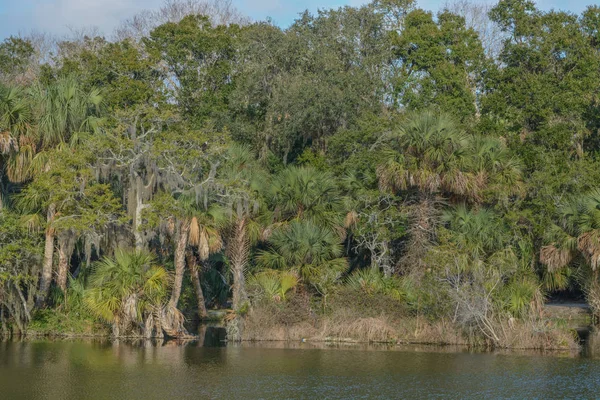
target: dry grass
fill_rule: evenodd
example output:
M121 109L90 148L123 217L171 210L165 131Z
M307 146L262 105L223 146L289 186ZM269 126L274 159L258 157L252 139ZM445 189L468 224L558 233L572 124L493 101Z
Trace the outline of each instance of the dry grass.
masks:
M322 321L319 334L321 339L328 340L347 340L363 342L398 342L398 331L385 316L375 318L371 317L366 318L348 319L343 319L327 318Z
M574 350L579 348L577 334L573 331L559 325L555 322L544 320L532 320L528 321L516 321L509 326L500 326L501 335L498 347L502 348L515 349L555 350L562 349L567 350Z
M549 245L541 248L540 253L540 262L548 267L549 272L555 272L569 264L573 258L572 252L567 249L558 249L553 245Z
M398 318L383 314L379 316L357 317L353 309L339 309L330 315L284 324L274 321L272 311L268 308L255 307L248 315L242 340L251 341L284 341L347 342L415 344L490 346L480 335L466 333L457 326L446 320L431 322L425 319L412 316L402 316ZM538 320L532 321L513 322L509 325L499 323L497 327L500 339L497 348L552 350L557 349L574 349L578 347L576 335L571 331L550 321Z
M246 319L242 339L248 341L299 341L305 338L311 338L318 335L317 329L309 321L300 321L289 324L279 323L273 319L273 315L271 311L264 308L254 308L249 313Z
M431 344L448 345L465 345L474 344L458 327L446 320L440 320L433 323L418 317L414 317L404 320L401 326L401 341L407 343Z

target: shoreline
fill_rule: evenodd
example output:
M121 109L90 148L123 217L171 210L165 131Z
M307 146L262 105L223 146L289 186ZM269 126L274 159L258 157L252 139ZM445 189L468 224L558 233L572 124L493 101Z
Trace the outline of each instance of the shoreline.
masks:
M430 348L452 348L484 353L507 352L533 352L542 354L547 353L580 353L584 347L581 343L574 347L522 347L518 346L510 347L493 347L465 342L404 340L362 340L340 337L330 337L328 338L279 339L270 338L264 339L244 339L238 342L223 340L226 346L248 346L282 348L290 348L304 346L314 346L314 348L329 348L337 346L350 347L354 346L367 347L373 346L390 348L388 349L417 346L424 346ZM8 342L17 341L21 342L36 341L79 341L94 340L110 342L118 341L133 342L156 342L184 344L203 341L200 335L192 335L180 338L125 336L116 337L105 333L96 333L76 334L60 332L42 333L30 332L26 335L4 336L0 335L0 342ZM211 328L225 329L225 326L214 326Z
M368 342L349 340L308 340L304 341L280 340L263 340L257 341L244 340L240 342L223 342L223 345L213 345L207 347L222 348L229 347L267 349L312 350L337 350L382 351L400 351L422 353L467 353L535 357L547 356L558 357L581 357L586 354L584 346L580 345L576 348L548 348L544 349L536 348L490 348L482 346L472 346L465 344L410 342ZM0 343L20 342L57 343L55 342L74 343L78 342L87 343L96 341L111 345L119 343L123 345L182 346L192 345L201 341L199 338L173 339L122 337L117 338L104 335L56 335L50 336L30 335L17 338L0 337Z

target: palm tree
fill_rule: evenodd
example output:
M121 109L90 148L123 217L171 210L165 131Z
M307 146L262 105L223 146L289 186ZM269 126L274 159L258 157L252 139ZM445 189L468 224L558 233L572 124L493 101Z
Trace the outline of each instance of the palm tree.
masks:
M410 114L405 124L396 131L392 133L387 142L388 148L383 152L384 160L377 168L377 175L380 189L385 192L395 193L411 190L414 194L409 209L410 224L408 231L408 242L405 247L407 251L402 256L400 266L407 271L422 271L423 259L434 239L437 224L439 220L439 212L436 206L440 202L439 194L467 198L471 200L480 198L481 181L469 168L467 153L469 146L469 136L456 125L452 119L445 115L431 112L424 112L419 114Z
M37 130L41 143L41 147L45 149L67 143L76 144L81 134L96 131L99 121L99 113L102 99L97 90L85 91L73 77L59 79L54 83L47 85L38 84L31 90L34 113L34 118L37 123ZM46 205L46 240L43 265L36 306L40 307L46 302L52 277L52 264L54 249L55 231L52 225L56 214L57 206L54 202ZM44 154L38 154L33 162L34 169L44 170L48 168ZM68 269L68 257L64 257L67 263L62 262L59 276L66 276L64 269Z
M311 167L299 167L293 166L280 171L267 188L270 206L274 209L275 219L279 221L306 219L322 224L333 226L338 226L342 224L341 217L341 196L334 178L330 173L317 170Z
M40 83L34 86L31 93L34 105L34 113L38 126L38 134L44 148L52 147L62 143L74 143L78 141L81 133L97 131L101 120L100 115L103 99L98 89L85 90L73 76L59 79L53 83L46 85Z
M568 286L570 277L576 277L586 292L587 300L596 315L600 315L600 189L594 189L586 194L571 197L558 207L557 214L557 223L547 230L546 239L547 245L542 247L540 251L540 262L547 267L545 280L551 287L564 288Z
M502 141L493 137L483 136L473 136L470 141L468 150L469 158L469 166L480 180L482 187L493 196L504 196L520 194L523 190L522 171L522 165L521 161L513 156Z
M229 216L228 232L226 244L226 254L228 258L233 279L232 292L232 307L238 312L248 307L248 297L245 286L245 272L249 259L251 243L257 240L260 236L260 224L253 217L258 216L262 206L261 190L267 180L262 173L262 168L258 165L252 152L243 147L233 146L228 151L226 163L218 180L222 188L221 203L225 214Z
M17 87L7 87L0 84L0 126L15 137L26 133L31 127L31 110L26 98L23 90Z
M196 293L198 305L198 312L201 319L206 318L207 314L198 269L198 260L189 246L197 246L197 251L200 263L206 262L210 254L220 251L223 245L221 236L218 227L223 218L220 208L215 206L205 209L195 196L185 193L177 199L180 210L179 225L174 255L175 277L169 305L171 307L176 308L180 297L186 261L188 261L188 267Z
M589 267L585 269L579 268L579 273L574 275L584 279L582 283L587 292L588 301L596 313L600 312L600 266L600 189L595 189L586 194L570 198L558 207L558 224L551 226L546 235L546 240L549 244L540 249L540 262L547 267L547 280L552 284L559 283L559 287L566 286L565 278L572 275L569 269L572 264L576 264ZM576 259L580 259L581 263L575 263Z
M268 241L269 248L259 253L256 259L258 265L264 268L293 271L299 274L310 283L318 287L323 276L328 276L328 272L334 271L339 275L347 267L347 260L343 257L343 248L339 235L330 228L318 225L311 221L294 221L287 225L280 227L273 232Z
M6 174L10 180L19 182L23 180L23 173L26 168L24 161L26 156L31 156L30 147L30 142L27 136L31 128L31 110L23 91L16 87L8 87L0 85L0 208L4 207L3 206L5 194L4 182L3 181ZM19 146L20 142L23 146Z
M459 197L471 202L482 201L483 190L487 188L498 190L506 190L510 193L518 193L521 188L521 162L512 156L502 141L497 138L468 135L458 127L450 117L432 112L410 115L407 124L391 135L390 148L387 152L387 160L377 168L380 187L387 191L397 191L415 188L423 195L440 193Z
M469 170L468 159L469 136L456 125L447 115L430 112L411 115L405 125L392 134L386 161L378 166L377 171L380 188L386 191L397 191L415 188L424 194L432 194L443 192L475 199L480 198L481 182L473 172Z
M95 264L93 271L89 278L89 288L84 295L84 302L90 311L112 325L113 335L117 337L130 334L141 334L147 337L156 336L162 336L161 315L163 305L166 300L169 286L169 275L165 268L156 265L155 258L150 253L143 251L129 251L121 249L116 249L114 258L105 258Z
M212 207L205 211L200 211L195 213L190 222L190 233L189 244L197 247L198 259L193 251L188 251L188 266L197 297L198 309L199 317L202 319L208 316L205 304L204 297L201 285L199 270L200 266L207 261L210 255L219 252L223 247L223 242L219 228L222 224L223 216L221 213L222 209L218 207Z
M493 138L484 138L466 134L447 115L430 112L411 115L404 126L392 135L389 144L391 149L384 152L388 159L377 167L379 185L382 190L396 193L400 191L413 190L415 203L410 207L410 215L409 240L406 246L407 250L402 259L402 265L412 271L422 263L422 259L434 238L440 214L435 204L442 202L447 198L454 202L480 203L485 198L486 192L496 196L496 190L506 195L519 193L522 187L521 183L520 162L510 155L501 141Z
M219 204L228 220L224 227L226 249L225 254L227 258L232 277L232 307L236 313L235 318L227 324L228 340L237 341L241 340L244 327L244 316L249 307L249 301L246 286L245 272L249 261L251 245L261 237L261 225L256 217L261 217L262 203L261 189L268 180L263 173L262 169L251 151L243 147L233 146L228 149L224 165L217 177L216 186L218 192Z
M540 261L547 266L551 272L559 270L569 265L578 252L583 256L592 270L596 271L600 261L600 189L596 189L586 194L570 198L558 207L558 223L550 228L547 234L548 245L543 247L540 252Z
M451 240L457 245L459 250L465 251L475 259L482 259L496 251L501 249L507 245L507 240L506 229L498 215L489 209L483 208L476 211L470 210L463 203L446 211L442 215L442 221L447 223L448 229L451 233Z

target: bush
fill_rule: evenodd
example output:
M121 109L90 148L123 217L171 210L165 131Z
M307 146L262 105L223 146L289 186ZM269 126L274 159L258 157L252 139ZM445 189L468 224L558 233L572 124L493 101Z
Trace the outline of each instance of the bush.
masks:
M279 271L270 269L267 269L253 275L248 281L249 290L257 301L258 300L286 301L286 296L291 290L295 289L299 282L299 277L295 272L287 271Z
M399 300L393 296L376 294L366 294L359 290L346 286L338 289L335 293L331 295L327 305L328 314L333 315L339 312L350 313L359 318L377 317L383 315L387 315L395 319L399 319L408 314L408 309L405 302Z
M104 334L108 335L109 331L107 325L99 323L90 315L78 311L74 312L66 313L60 310L41 309L35 313L31 322L28 327L29 334L44 335L71 336L78 336Z
M262 313L268 316L270 321L273 325L282 325L286 326L305 321L313 320L315 315L311 308L310 298L307 292L303 290L295 292L291 292L288 296L286 301L278 302L270 301L266 299L256 304L254 311Z

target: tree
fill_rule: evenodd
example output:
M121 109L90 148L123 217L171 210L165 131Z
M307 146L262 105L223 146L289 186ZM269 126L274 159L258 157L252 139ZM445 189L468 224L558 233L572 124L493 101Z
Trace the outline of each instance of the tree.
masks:
M550 274L556 274L577 264L575 261L580 260L585 267L581 274L582 280L581 284L587 290L587 299L596 314L600 306L600 271L598 267L600 259L600 191L595 189L587 193L566 199L558 209L556 223L547 231L545 241L548 244L540 249L540 262L546 266Z
M177 23L187 16L194 15L203 15L209 17L211 22L214 26L235 24L240 25L248 24L249 19L238 11L233 5L231 0L168 0L157 10L145 10L137 14L133 17L124 21L115 31L115 37L119 40L131 39L138 40L149 36L152 30L161 25L168 23Z
M213 183L216 169L213 169L208 178L201 184L178 195L176 199L167 194L158 194L152 203L154 218L158 217L162 221L166 220L173 237L174 247L174 265L175 269L173 286L169 303L169 308L177 308L181 294L186 263L193 283L198 305L198 314L201 319L207 318L207 314L200 280L198 260L201 264L208 260L210 254L219 252L223 246L220 228L223 223L222 209L211 199L212 204L204 203L202 198L196 196L195 191L209 191L208 187ZM196 246L196 251L191 246Z
M100 114L103 99L98 89L84 90L74 76L59 79L55 82L46 85L41 83L34 86L32 90L32 94L34 105L34 117L37 123L37 128L41 143L41 147L48 148L64 143L70 144L78 141L80 134L92 132L97 130L101 121Z
M145 47L149 53L161 61L166 69L165 76L169 83L168 90L172 93L180 108L183 115L202 123L207 118L219 118L226 107L228 94L232 87L232 68L236 55L234 43L239 29L236 25L228 26L213 26L207 16L191 15L185 17L177 23L168 22L154 29L148 38L144 38Z
M196 209L190 221L190 231L189 244L192 246L197 246L197 252L188 250L187 257L188 268L190 273L196 294L196 298L198 306L198 315L202 320L208 316L201 284L199 270L202 265L207 262L210 254L216 253L222 250L223 242L220 230L223 218L221 214L221 209L213 206L208 209Z
M6 196L6 178L12 181L21 182L27 175L28 161L30 161L35 149L30 137L32 125L31 109L24 92L21 88L15 87L0 86L0 210L3 206L4 200Z
M31 321L31 316L36 290L37 281L41 265L42 257L40 237L23 225L18 215L3 208L0 212L0 323L2 327L3 333L8 333L8 326L11 319L20 334L26 333L27 324Z
M128 40L111 43L102 38L90 38L86 37L82 43L61 42L62 48L73 47L70 51L60 55L60 68L53 74L59 77L73 75L77 75L84 90L96 89L102 91L105 109L114 110L130 110L149 104L159 105L164 109L168 108L163 80L165 76L158 64L159 60L147 54L143 48Z
M431 13L418 8L407 15L404 22L404 29L399 33L393 33L393 43L397 67L393 79L395 105L412 110L422 110L435 107L442 111L453 115L461 121L479 114L479 95L482 85L481 81L487 64L482 46L476 32L471 28L466 28L464 18L446 11L440 12L435 22Z
M318 171L310 167L299 167L291 166L278 173L265 189L269 194L268 204L274 211L274 221L310 220L318 224L335 228L342 226L341 217L343 213L340 194L334 178L329 172Z
M593 66L598 64L598 53L593 48L593 38L587 35L581 25L581 20L573 14L558 11L542 12L535 7L534 3L526 0L505 0L498 3L490 12L491 19L500 26L507 38L500 59L504 68L490 71L486 85L492 88L483 103L483 108L493 124L509 131L515 142L529 142L544 151L561 149L565 154L574 154L582 158L593 129L587 121L592 121L586 116L596 108L593 94L598 86L598 70ZM529 166L530 158L525 159ZM553 93L562 93L558 97ZM542 162L539 157L535 162Z
M347 267L347 260L342 257L343 249L340 236L330 228L318 225L311 221L293 221L289 225L283 226L275 230L268 239L269 249L259 252L256 263L265 268L284 270L291 270L297 273L309 282L318 288L322 277L328 275L329 270L334 271L339 278Z
M12 36L5 39L0 45L0 80L4 83L10 82L13 84L17 83L22 84L30 83L34 77L30 70L34 53L34 49L30 41L19 37Z
M18 202L21 209L28 214L28 221L32 224L38 224L41 220L45 228L45 242L44 263L40 285L39 297L36 302L38 307L42 306L48 293L52 278L54 245L57 238L59 259L56 280L57 285L66 293L66 288L71 256L75 245L80 238L85 237L92 241L95 236L108 231L110 224L118 224L121 216L121 205L109 187L96 181L89 166L89 153L62 145L58 149L44 151L39 157L43 159L43 169L36 174L33 180L20 195Z
M308 147L320 152L325 149L329 137L341 129L351 126L363 113L380 111L387 94L382 80L387 80L389 74L387 61L390 57L390 46L382 15L377 13L372 4L358 8L345 7L338 10L320 11L316 16L304 12L286 32L268 23L259 23L243 28L239 35L240 60L245 60L235 70L235 85L229 98L229 108L232 114L234 138L256 149L264 160L271 151L284 164L293 163Z
M149 338L163 335L160 314L168 293L169 281L169 275L163 267L157 265L153 256L147 252L130 252L123 250L116 250L114 259L105 258L95 264L93 272L89 279L90 283L90 288L85 294L84 300L87 307L94 313L107 322L111 323L114 336L136 334Z
M426 112L412 115L396 133L390 136L392 143L385 162L380 164L377 169L380 188L385 191L414 193L414 204L411 211L410 236L404 261L405 265L419 265L424 255L435 236L436 226L439 222L439 213L435 204L440 202L439 196L455 201L465 201L473 203L488 202L493 203L519 193L521 186L521 173L519 161L506 151L505 147L498 139L480 137L466 134L446 115Z
M232 146L226 154L226 162L217 177L222 191L220 203L229 219L228 233L226 241L226 254L228 258L233 279L232 292L232 305L234 310L241 313L248 307L248 298L245 286L245 271L248 264L251 244L259 238L260 232L260 224L252 218L258 215L262 205L262 198L260 194L260 190L264 182L264 176L252 153L247 149L243 147Z
M58 145L63 148L54 155L69 153L64 144L70 143L75 145L85 132L92 132L97 129L99 121L98 113L102 98L97 91L83 92L73 77L62 79L52 84L46 86L39 84L33 89L34 117L37 122L37 129L41 143L40 148L48 148ZM62 179L61 174L52 170L52 166L45 163L46 154L41 154L35 162L38 172L43 172L47 180L35 189L21 197L24 207L32 211L42 208L45 214L46 224L46 237L43 268L40 283L39 295L35 305L40 308L45 302L49 291L52 274L52 268L55 232L52 224L56 216L58 205L57 201L61 199L54 185L71 185L76 184L77 180Z
M390 151L386 162L381 164L378 168L379 183L382 190L400 191L415 188L424 196L440 193L462 196L471 200L478 200L481 195L482 186L474 170L469 168L468 157L469 136L454 123L452 119L445 115L432 112L426 112L418 114L413 114L391 137L391 145L394 150Z

